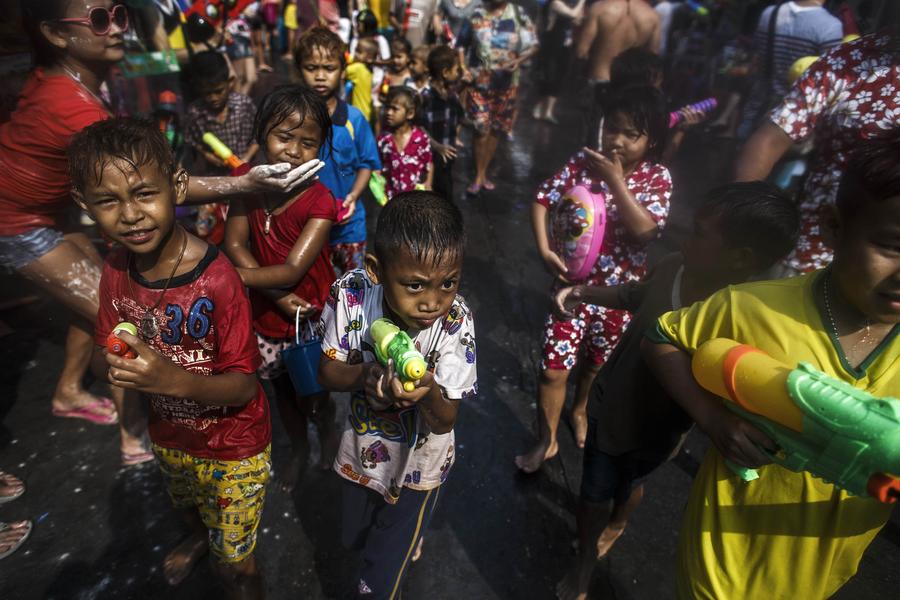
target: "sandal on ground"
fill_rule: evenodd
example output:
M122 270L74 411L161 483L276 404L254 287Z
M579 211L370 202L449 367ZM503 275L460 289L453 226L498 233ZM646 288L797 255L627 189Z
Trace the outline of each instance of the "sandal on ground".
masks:
M118 416L116 412L104 414L102 411L115 407L112 401L104 397L100 397L87 405L71 409L52 409L52 414L57 417L74 418L84 419L96 424L105 425L114 425L118 423Z
M492 181L485 180L483 184L483 188L488 191L494 191L496 187L495 183L491 182Z
M20 548L29 537L33 528L31 520L23 522L26 523L20 528L25 530L24 534L18 541L14 543L5 551L0 553L0 559L6 558ZM13 529L19 529L8 523L0 522L0 533Z
M0 505L16 499L23 495L25 491L25 485L18 477L0 470ZM19 490L10 494L3 494L3 489L16 487L17 486L22 486Z
M273 72L273 68L266 64L258 67L258 71L262 73L271 73Z
M121 456L122 464L125 467L135 466L144 464L152 461L156 458L152 451L141 451L133 453L122 452Z
M466 190L467 194L472 195L476 195L480 193L482 187L481 184L476 183L472 183Z

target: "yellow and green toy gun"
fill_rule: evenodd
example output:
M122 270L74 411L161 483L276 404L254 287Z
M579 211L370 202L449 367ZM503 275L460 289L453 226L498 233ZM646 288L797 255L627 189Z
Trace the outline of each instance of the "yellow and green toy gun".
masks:
M806 471L857 496L871 496L884 503L895 503L900 497L900 405L900 400L888 397L878 398L819 371L804 361L795 368L776 360L756 348L719 337L702 344L692 357L692 372L698 383L707 390L727 400L726 407L751 422L774 441L780 449L770 455L774 462L792 471ZM728 464L745 482L759 477L755 470Z
M415 383L425 375L426 369L426 363L422 354L417 350L413 342L407 333L401 330L392 322L385 318L379 318L370 325L370 334L374 343L375 353L378 361L386 367L389 359L393 361L395 370L402 383L405 391L410 392L415 389Z

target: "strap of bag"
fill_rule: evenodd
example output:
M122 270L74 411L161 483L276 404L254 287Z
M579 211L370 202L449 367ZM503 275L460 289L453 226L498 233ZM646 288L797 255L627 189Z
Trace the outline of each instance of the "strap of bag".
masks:
M785 3L783 0L774 7L769 19L767 35L765 78L767 82L767 99L766 104L768 105L771 100L771 94L772 84L774 77L774 43L776 30L777 18L779 12L781 8Z

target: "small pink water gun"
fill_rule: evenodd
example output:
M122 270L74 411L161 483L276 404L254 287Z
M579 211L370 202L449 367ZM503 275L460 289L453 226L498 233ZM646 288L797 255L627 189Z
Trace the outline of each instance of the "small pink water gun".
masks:
M669 116L669 128L673 128L685 119L684 111L688 109L702 113L707 113L715 110L718 104L716 98L712 97L696 103L690 104L678 110L671 112Z

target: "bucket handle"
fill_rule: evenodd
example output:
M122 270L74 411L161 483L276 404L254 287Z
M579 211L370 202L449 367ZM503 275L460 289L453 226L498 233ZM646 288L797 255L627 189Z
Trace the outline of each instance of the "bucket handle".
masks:
M300 345L300 315L301 307L298 307L295 316L295 345ZM308 318L305 322L309 336L310 340L317 338L311 322Z

